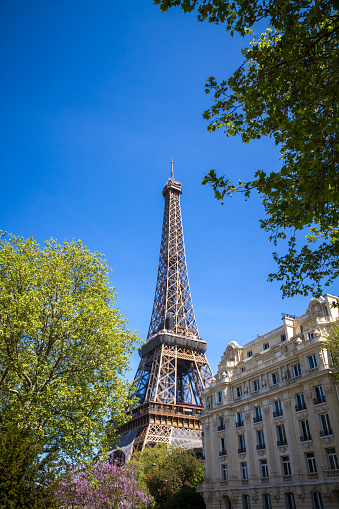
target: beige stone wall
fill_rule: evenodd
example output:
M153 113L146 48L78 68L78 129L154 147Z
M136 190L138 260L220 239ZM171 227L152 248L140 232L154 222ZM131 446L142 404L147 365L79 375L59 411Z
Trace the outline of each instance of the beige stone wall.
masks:
M312 299L305 315L298 317L284 316L283 325L243 346L232 342L227 347L211 387L204 392L204 411L201 417L204 435L204 460L205 482L199 488L204 496L207 508L218 508L247 509L243 496L247 495L251 509L265 508L265 494L270 500L272 509L293 508L293 498L297 509L318 509L317 504L324 509L339 508L339 412L338 387L333 384L330 377L331 369L329 357L324 347L328 330L338 319L338 310L330 307L335 297L327 295L320 299ZM223 465L227 465L227 480L224 479ZM267 472L262 464L266 461Z

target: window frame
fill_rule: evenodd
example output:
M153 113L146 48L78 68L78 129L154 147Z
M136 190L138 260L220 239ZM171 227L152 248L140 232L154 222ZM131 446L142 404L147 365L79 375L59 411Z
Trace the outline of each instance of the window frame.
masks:
M241 476L241 480L248 480L248 472L247 461L243 462L240 463Z
M326 451L329 470L339 470L339 464L337 455L336 450L335 448L327 448ZM329 451L333 451L334 452L329 452Z
M316 354L312 354L312 355L307 357L308 361L309 370L312 370L318 367L318 363L317 359Z
M315 473L317 472L317 468L315 459L314 452L308 452L306 453L305 454L306 458L306 462L307 468L308 473Z
M281 456L282 468L282 475L285 476L290 476L291 474L291 466L289 456Z
M267 459L261 459L260 461L259 459L260 466L260 470L261 478L269 478L268 466Z

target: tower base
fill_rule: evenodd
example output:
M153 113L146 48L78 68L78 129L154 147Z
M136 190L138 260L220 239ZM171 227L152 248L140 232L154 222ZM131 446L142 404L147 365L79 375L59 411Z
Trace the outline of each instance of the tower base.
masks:
M128 461L134 452L143 450L146 447L152 447L158 443L165 443L189 449L194 449L199 455L200 449L202 455L202 443L201 424L199 418L202 411L202 406L194 405L176 405L151 401L137 407L133 411L131 420L119 429L121 435L118 447L125 454L125 461Z

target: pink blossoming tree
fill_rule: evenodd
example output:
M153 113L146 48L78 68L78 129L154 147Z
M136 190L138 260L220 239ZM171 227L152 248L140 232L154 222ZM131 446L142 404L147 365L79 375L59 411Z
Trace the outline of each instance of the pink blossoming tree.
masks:
M133 468L125 465L121 467L107 463L99 462L90 468L81 468L77 467L73 468L68 477L65 477L59 484L56 495L59 503L66 508L72 507L91 509L129 509L144 508L151 500L146 493L140 490L134 474Z

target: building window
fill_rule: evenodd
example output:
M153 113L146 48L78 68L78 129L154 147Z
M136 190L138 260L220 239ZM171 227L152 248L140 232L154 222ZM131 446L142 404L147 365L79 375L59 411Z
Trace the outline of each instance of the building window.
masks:
M262 421L262 417L261 408L259 407L255 407L254 410L254 415L253 422L255 423L260 422Z
M227 455L226 448L226 440L225 438L221 438L220 437L219 442L220 447L219 456L223 456Z
M284 476L289 475L291 475L291 469L290 465L289 456L283 456L282 459L282 472Z
M313 509L324 509L324 506L323 506L321 494L318 492L311 492L311 497L312 501Z
M242 367L241 368L241 372L245 372L246 368L244 366Z
M271 376L273 386L274 385L279 383L279 374L277 371L276 373L272 373Z
M236 397L238 398L242 397L242 387L240 386L236 388Z
M296 412L301 411L306 409L306 406L304 397L303 393L298 393L300 394L296 394L296 403L297 403L295 407Z
M310 370L311 370L317 367L317 359L315 354L314 354L308 357L308 365Z
M312 439L310 432L309 424L308 420L300 420L300 425L301 433L300 440L301 442L313 440Z
M240 412L239 411L236 415L236 426L237 428L240 427L244 426L243 417L242 413Z
M270 495L268 494L264 494L263 493L262 498L263 509L272 509Z
M308 335L307 335L309 340L314 338L315 337L315 333L311 332L313 333L308 333Z
M286 340L286 335L284 334L280 336L281 338L281 342L287 341Z
M293 493L285 493L285 501L286 509L296 509L294 496Z
M277 445L280 446L287 445L287 441L285 429L284 424L277 426L277 438L278 436Z
M238 445L239 445L238 449L238 453L242 453L246 452L245 436L243 435L238 435Z
M326 399L323 390L322 386L320 385L321 386L317 386L313 389L315 389L315 394L314 403L315 405L320 404L326 402Z
M264 351L265 350L269 349L269 343L264 343L263 346Z
M221 477L222 481L227 481L228 479L228 471L227 464L223 464L222 466L221 464Z
M221 403L223 400L223 392L221 391L219 391L215 393L216 401L216 403Z
M250 509L250 500L249 495L243 495L242 498L242 509Z
M280 400L276 400L278 401L274 401L274 406L273 417L278 417L283 415L282 407L281 402Z
M335 448L329 448L327 449L326 449L328 461L329 470L338 470L339 468L339 466L336 453Z
M219 416L219 420L218 431L222 431L226 429L225 428L224 416Z
M300 333L303 333L303 327L301 324L300 329Z
M252 356L253 355L252 350L247 352L247 356L248 358Z
M321 427L320 436L322 437L332 435L332 430L330 422L329 415L327 414L322 414L319 416L320 420Z
M241 465L241 479L243 480L247 480L248 478L247 462L243 462L239 465Z
M292 366L293 373L293 377L297 377L301 376L301 369L300 364L299 364Z
M268 478L269 476L268 470L267 459L262 459L264 460L260 460L260 467L261 477L264 478Z
M265 445L264 435L264 431L263 430L259 430L256 432L257 436L257 450L262 450L266 448Z
M309 452L311 453L306 453L306 457L307 469L309 473L313 473L317 472L316 464L314 454L313 452Z
M255 380L254 382L253 380L253 391L255 392L260 390L260 385L259 380Z

